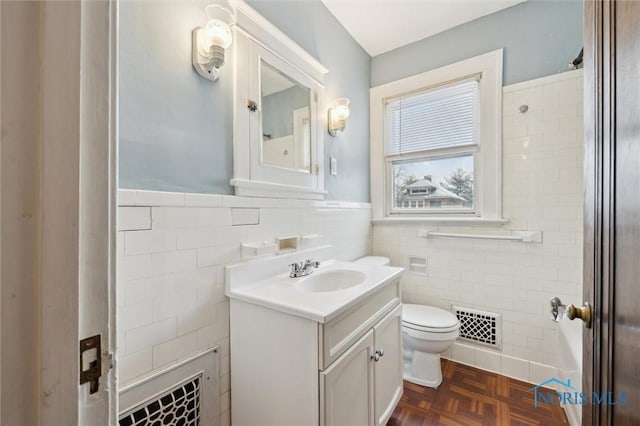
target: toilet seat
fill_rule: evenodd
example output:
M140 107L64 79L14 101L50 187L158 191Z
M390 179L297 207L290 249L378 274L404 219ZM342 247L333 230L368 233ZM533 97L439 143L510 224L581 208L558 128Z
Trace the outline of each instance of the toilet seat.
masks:
M408 304L403 304L402 323L403 327L420 332L437 333L446 333L458 330L460 325L458 318L452 313L442 309L431 306Z
M447 333L453 331L459 330L459 324L449 327L441 328L421 326L409 323L402 322L403 328L414 330L419 332L428 333Z

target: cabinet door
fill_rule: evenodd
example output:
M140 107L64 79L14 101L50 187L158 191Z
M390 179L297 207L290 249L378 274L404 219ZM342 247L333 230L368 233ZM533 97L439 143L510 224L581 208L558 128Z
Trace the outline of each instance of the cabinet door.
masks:
M320 399L321 425L342 426L371 426L375 424L373 409L373 362L372 358L373 350L373 330L371 330L338 359L326 370L320 373Z
M383 355L374 363L375 391L375 424L381 426L386 424L401 397L403 390L402 365L402 342L401 338L402 324L401 315L403 306L399 305L374 327L374 351L382 351Z

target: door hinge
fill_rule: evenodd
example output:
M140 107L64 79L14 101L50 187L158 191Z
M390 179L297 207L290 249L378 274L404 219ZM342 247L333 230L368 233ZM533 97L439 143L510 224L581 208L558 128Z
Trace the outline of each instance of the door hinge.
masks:
M99 388L99 379L102 373L102 362L101 339L101 335L95 335L81 340L79 349L80 353L79 362L80 360L80 384L90 382L90 388L89 393L93 394L97 392Z
M315 172L316 176L319 176L320 172L320 168L319 164L316 164L315 167Z

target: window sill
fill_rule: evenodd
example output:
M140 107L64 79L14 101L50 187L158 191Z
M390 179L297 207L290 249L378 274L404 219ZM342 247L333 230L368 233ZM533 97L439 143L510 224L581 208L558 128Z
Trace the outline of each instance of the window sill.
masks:
M394 225L415 224L424 224L446 226L476 226L499 227L509 222L509 219L504 219L500 218L494 219L489 219L474 217L392 217L386 217L382 218L372 218L372 224Z

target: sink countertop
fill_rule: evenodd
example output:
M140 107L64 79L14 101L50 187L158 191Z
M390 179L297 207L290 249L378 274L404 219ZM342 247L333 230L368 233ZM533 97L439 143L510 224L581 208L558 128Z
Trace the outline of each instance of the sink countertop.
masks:
M229 297L305 318L321 323L325 323L330 321L371 294L375 292L399 277L405 269L399 267L362 265L356 263L330 260L322 262L320 267L311 274L301 278L289 278L288 271L271 277L236 286L228 282L226 292ZM366 278L360 283L351 287L335 291L317 292L312 292L301 289L300 284L303 280L332 270L346 270L359 271L365 274Z

